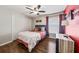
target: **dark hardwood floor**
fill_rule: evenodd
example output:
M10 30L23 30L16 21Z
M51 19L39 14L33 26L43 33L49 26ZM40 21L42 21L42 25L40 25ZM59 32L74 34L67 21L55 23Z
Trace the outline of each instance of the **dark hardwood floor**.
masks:
M55 40L47 38L43 40L38 43L32 51L31 53L49 53L50 51L51 50L53 51L51 53L55 52L55 45L52 44L55 44ZM27 48L22 44L17 44L17 41L16 40L12 42L2 46L0 46L0 53L30 53L28 52L28 48ZM53 46L52 47L52 45L53 45Z

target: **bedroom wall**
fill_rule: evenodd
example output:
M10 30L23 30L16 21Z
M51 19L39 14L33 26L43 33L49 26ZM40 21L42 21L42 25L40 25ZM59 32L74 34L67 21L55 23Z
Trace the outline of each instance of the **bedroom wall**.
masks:
M69 24L70 25L66 26L66 34L68 34L72 36L74 36L78 38L79 38L79 15L75 16L76 17L72 20L69 20Z
M70 17L67 17L69 24L70 25L66 26L65 31L66 29L66 34L68 34L72 36L78 37L79 39L79 30L78 32L79 28L79 13L78 15L74 15L74 19L71 20ZM67 14L72 10L76 11L74 10L79 9L79 5L68 5L65 10L65 14Z
M46 16L42 16L40 17L36 17L34 21L34 24L37 25L46 25ZM36 22L36 20L41 20L41 22Z
M5 8L4 8L0 6L0 44L2 44L10 41L16 39L18 32L26 30L31 30L32 28L32 19L28 17L23 14L9 9ZM28 22L29 22L29 23L28 24Z
M19 14L15 13L13 13L12 16L12 32L13 36L12 34L13 40L17 38L18 33L22 31L32 30L32 19L24 15Z
M67 28L64 30L66 30L66 34L70 35L70 36L75 42L75 52L79 53L79 15L78 15L74 17L74 19L69 21L69 25L65 27Z
M12 32L11 34L11 18L12 20L11 16L11 12L7 10L6 9L0 8L0 44L1 44L5 42L10 41L12 37L11 36Z
M79 53L79 14L78 12L75 16L74 14L74 19L71 20L70 18L66 18L70 21L68 21L69 23L69 25L65 27L65 30L66 34L70 35L70 36L75 42L75 52ZM79 9L79 5L73 5L75 6L70 5L72 6L67 7L65 13L69 13L70 11L74 9ZM74 11L75 11L76 10L74 10Z

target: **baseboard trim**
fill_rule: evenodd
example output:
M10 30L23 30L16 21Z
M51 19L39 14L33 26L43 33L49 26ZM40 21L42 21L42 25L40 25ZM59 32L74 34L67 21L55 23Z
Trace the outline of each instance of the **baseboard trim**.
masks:
M0 44L0 46L6 45L7 44L13 42L13 40Z

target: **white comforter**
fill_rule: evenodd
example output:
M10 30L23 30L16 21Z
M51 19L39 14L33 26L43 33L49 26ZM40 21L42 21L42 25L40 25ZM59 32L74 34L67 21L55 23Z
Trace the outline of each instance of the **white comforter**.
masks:
M18 38L19 38L23 41L29 44L28 45L29 52L31 52L31 51L35 46L40 39L41 41L41 37L40 33L35 32L31 32L28 31L24 32L20 32Z

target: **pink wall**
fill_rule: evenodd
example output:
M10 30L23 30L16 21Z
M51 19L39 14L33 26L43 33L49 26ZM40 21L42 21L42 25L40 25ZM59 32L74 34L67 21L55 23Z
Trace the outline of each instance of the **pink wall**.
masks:
M66 26L66 34L68 34L72 36L74 36L78 38L79 38L79 15L75 16L76 17L72 20L69 20L69 24L70 25Z
M76 17L72 20L69 20L69 24L70 25L66 26L65 30L66 28L66 34L70 35L70 36L75 42L75 52L79 53L79 15L75 16Z
M65 33L69 35L74 36L77 38L79 38L79 15L74 16L74 19L73 20L69 20L69 24L70 25L66 26L65 31ZM67 14L72 10L74 10L79 9L79 5L67 5L67 6L64 11L65 14Z
M65 33L69 35L70 35L70 37L74 40L75 44L75 52L79 53L79 14L73 17L75 18L73 20L69 20L69 25L65 27ZM78 9L79 7L79 5L68 5L65 10L64 13L67 14L72 10Z

